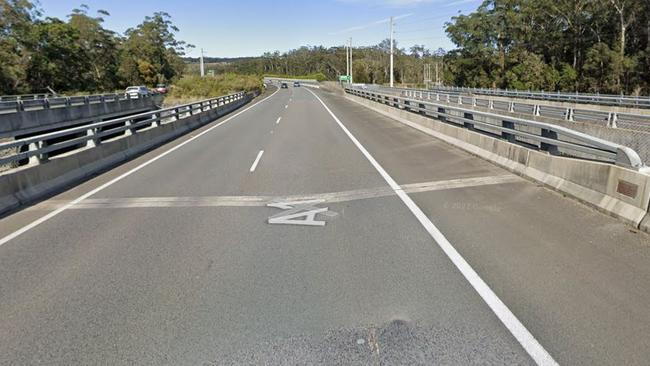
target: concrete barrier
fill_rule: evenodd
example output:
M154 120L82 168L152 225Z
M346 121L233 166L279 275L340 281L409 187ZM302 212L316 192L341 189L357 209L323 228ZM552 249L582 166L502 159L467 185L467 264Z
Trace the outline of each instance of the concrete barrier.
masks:
M634 226L650 233L650 218L648 212L650 208L650 176L648 172L629 169L610 164L556 156L543 152L534 150L480 133L446 123L435 119L352 95L345 95L348 99L462 149L505 168L579 200L601 211L617 217Z
M95 147L82 149L69 154L55 157L43 164L23 166L0 175L0 214L4 214L21 206L52 194L114 166L186 133L233 111L251 100L253 96L247 96L240 100L169 123L163 124L157 127L138 131L132 135L105 142Z

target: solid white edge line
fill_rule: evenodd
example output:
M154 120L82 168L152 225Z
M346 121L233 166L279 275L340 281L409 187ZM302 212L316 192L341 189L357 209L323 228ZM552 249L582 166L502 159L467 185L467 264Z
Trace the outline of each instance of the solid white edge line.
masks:
M306 89L318 100L345 133L352 141L414 215L462 274L490 308L538 365L559 365L502 301L498 297L465 260L419 207L402 189L365 148L351 133L326 105L313 91Z
M57 209L24 226L8 235L0 239L0 246L8 242L33 228L54 217L72 206L97 193L143 168L207 133L263 102L275 95L280 89L278 88L274 93L269 96L242 110L200 133L181 143L165 151L128 171L96 188L80 196L69 203Z
M264 152L264 150L260 150L250 169L251 174L253 172L254 172Z
M276 124L279 124L282 118L283 117L278 117L277 121L276 119Z

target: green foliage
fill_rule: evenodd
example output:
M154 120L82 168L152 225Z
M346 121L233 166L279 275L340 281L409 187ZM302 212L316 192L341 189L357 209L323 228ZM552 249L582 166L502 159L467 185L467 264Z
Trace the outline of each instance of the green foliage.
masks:
M227 73L214 76L208 76L202 77L194 75L190 76L185 76L178 80L171 89L168 98L173 100L200 99L215 97L240 91L261 91L263 87L262 80L259 76L251 75L242 75L231 73Z
M82 5L77 9L73 9L66 22L55 18L41 18L41 11L30 0L0 0L0 94L43 92L50 88L59 92L80 91L101 91L121 89L128 85L146 84L151 86L160 82L170 82L181 75L185 66L182 58L185 49L192 46L175 39L175 34L178 30L173 24L169 15L161 12L145 18L142 23L126 31L125 39L103 27L104 17L109 16L108 11L98 10L96 16L90 16L88 6Z
M305 77L321 80L338 80L338 76L346 74L346 51L344 47L334 47L326 48L321 46L309 47L304 46L284 53L277 51L272 53L268 52L259 57L211 60L216 62L205 63L206 70L212 70L217 74L232 72L241 74L274 75L291 78ZM432 52L421 46L416 45L410 48L410 53L395 44L395 82L413 84L423 82L423 68L424 64L430 64L432 75L435 75L435 64L439 63L439 76L443 78L442 58L445 52L442 48ZM389 83L389 57L388 52L390 48L389 40L385 40L374 46L353 48L353 74L355 82L364 83ZM187 74L199 74L198 59L188 59Z
M628 0L485 0L474 13L454 17L446 26L446 32L458 48L447 55L446 60L452 75L450 80L453 84L465 86L600 92L604 93L639 92L650 93L650 72L648 56L650 49L650 1Z

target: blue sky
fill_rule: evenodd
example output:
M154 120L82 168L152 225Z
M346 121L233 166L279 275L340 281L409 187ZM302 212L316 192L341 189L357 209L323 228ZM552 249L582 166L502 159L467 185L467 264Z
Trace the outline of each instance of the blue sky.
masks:
M114 0L110 1L88 0L71 1L53 0L39 0L45 15L64 19L71 9L83 3L90 6L92 15L98 9L108 10L111 16L106 19L106 27L121 33L128 28L137 25L145 16L157 11L165 11L172 15L174 23L181 29L177 37L197 46L189 55L198 56L198 48L203 47L206 55L218 57L257 56L266 51L284 51L304 45L319 45L330 46L341 45L351 36L355 46L376 44L389 36L388 16L401 17L396 20L396 38L400 47L422 44L433 50L439 48L452 49L453 45L444 34L444 23L452 16L460 12L465 14L477 8L482 0L267 0L241 0L237 1L203 0L170 1L160 0Z

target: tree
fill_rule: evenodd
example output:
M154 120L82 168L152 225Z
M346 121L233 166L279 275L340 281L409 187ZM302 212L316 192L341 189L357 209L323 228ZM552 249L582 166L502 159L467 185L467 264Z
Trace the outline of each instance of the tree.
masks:
M167 82L182 74L184 66L181 57L187 48L192 46L176 39L175 34L179 30L171 21L171 16L164 12L158 12L147 18L139 25L126 31L126 39L122 45L119 72L120 76L130 84L146 84L151 85L160 82Z

